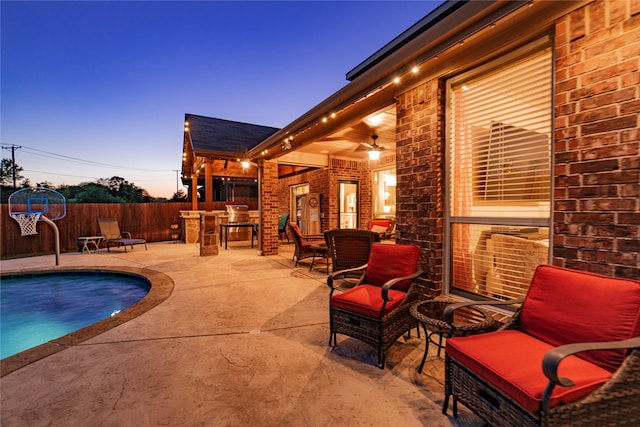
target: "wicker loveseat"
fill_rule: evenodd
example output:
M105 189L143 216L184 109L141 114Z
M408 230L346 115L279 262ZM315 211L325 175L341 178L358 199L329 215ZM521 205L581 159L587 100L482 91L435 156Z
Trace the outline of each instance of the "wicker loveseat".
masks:
M492 426L571 426L640 425L640 281L614 278L545 265L536 269L527 295L510 322L498 331L468 337L450 338L446 342L444 414L448 407L449 398L453 395L453 414L457 417L457 403L461 402ZM450 318L455 310L471 303L460 303L445 310L445 320Z

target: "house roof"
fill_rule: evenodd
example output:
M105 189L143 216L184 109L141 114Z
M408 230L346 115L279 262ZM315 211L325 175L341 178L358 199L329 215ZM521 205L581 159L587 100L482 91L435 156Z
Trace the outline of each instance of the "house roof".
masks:
M188 132L192 150L195 155L205 155L220 158L235 158L243 155L245 151L255 146L279 130L278 128L233 121L190 114L185 114L185 124L188 124Z
M246 152L279 130L278 128L264 126L197 115L186 113L185 118L185 127L183 143L182 170L183 181L190 179L195 170L200 167L207 158L214 162L222 160L225 173L227 172L227 160L239 160L245 157Z
M570 0L558 2L533 2L526 0L489 0L485 1L447 0L418 22L347 73L348 84L248 151L248 157L253 160L260 158L286 160L287 156L298 155L297 164L315 161L309 156L332 155L344 145L344 130L362 128L370 132L353 133L357 138L350 142L363 144L365 138L375 132L380 137L377 144L391 148L396 144L395 132L385 139L375 126L365 122L368 117L378 116L380 112L392 113L397 97L419 87L423 82L449 78L507 53L552 31L555 20L584 4L588 0ZM292 149L285 151L277 149L285 138L291 141ZM339 139L333 151L324 142ZM394 114L385 114L395 120Z

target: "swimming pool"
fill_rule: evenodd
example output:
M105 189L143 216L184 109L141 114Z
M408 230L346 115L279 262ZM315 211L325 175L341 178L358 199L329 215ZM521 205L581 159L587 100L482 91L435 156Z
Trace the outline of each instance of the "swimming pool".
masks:
M4 358L63 336L105 319L116 315L144 298L151 289L151 282L143 276L124 272L86 270L88 271L52 271L2 275L0 286L0 359Z

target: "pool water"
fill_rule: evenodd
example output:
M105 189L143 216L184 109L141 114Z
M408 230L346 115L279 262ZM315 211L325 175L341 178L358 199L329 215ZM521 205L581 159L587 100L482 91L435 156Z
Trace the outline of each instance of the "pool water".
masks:
M0 284L0 358L4 358L63 336L116 314L143 299L150 289L149 281L142 277L124 273L110 272L84 271L82 272L53 272L13 275L3 275Z

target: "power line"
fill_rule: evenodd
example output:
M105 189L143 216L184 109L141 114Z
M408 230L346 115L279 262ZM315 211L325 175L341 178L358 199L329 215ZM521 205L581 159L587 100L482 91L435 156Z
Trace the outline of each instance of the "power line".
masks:
M150 169L116 165L77 158L73 157L41 150L26 146L21 147L32 154L55 159L76 163L120 169L132 170L148 172L173 172L173 170L165 169Z

